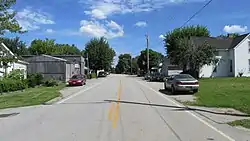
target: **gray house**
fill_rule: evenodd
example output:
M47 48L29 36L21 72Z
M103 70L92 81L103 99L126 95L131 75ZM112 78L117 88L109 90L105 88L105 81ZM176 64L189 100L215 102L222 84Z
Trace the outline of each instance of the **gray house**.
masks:
M27 72L28 74L37 73L41 73L44 77L45 78L52 78L63 81L67 81L72 75L78 73L78 68L76 68L74 63L65 59L51 56L49 55L29 56L25 55L27 56L23 56L24 60L28 62L29 62L28 69L27 67Z

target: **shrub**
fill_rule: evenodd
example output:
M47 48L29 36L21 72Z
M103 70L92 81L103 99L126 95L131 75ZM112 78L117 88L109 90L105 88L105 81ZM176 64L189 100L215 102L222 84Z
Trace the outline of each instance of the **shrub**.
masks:
M13 70L8 74L3 78L5 78L17 80L24 80L24 70L16 69L17 70Z
M25 81L12 79L7 78L3 78L5 79L0 80L0 93L6 92L10 92L15 91L26 89L28 87L27 83L23 82Z
M97 77L96 73L91 73L91 78L97 78Z
M29 74L26 81L27 82L29 87L34 87L38 85L41 85L43 82L43 78L42 74L38 73L33 73L35 74Z
M58 86L58 84L59 82L54 79L47 79L49 80L45 80L43 83L44 86L49 87Z

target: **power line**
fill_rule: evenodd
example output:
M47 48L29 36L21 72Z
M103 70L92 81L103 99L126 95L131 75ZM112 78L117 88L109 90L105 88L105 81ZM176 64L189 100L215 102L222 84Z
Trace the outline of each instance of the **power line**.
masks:
M189 21L190 21L197 15L205 8L214 0L209 0L205 5L192 15L180 28L184 27Z

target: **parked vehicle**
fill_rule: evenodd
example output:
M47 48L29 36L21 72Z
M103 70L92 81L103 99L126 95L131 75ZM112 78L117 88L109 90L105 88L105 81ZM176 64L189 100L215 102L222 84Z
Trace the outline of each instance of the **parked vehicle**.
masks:
M77 74L75 75L73 75L68 82L68 85L73 86L79 86L86 85L86 79L85 75Z
M156 72L152 73L152 74L149 80L152 81L163 81L164 77L160 72Z
M145 81L146 80L149 80L151 76L150 73L146 73L144 76Z
M108 75L104 72L99 72L98 75L98 77L106 77Z
M171 93L174 94L177 92L181 91L190 92L190 91L194 93L198 92L199 87L199 83L198 80L197 80L190 75L188 74L176 74L178 75L173 75L166 79L164 83L164 86L165 90L171 90Z

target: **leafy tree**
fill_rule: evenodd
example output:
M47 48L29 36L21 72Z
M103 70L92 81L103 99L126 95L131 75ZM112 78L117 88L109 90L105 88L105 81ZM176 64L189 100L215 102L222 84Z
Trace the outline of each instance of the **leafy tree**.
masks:
M210 36L210 32L209 31L206 27L198 25L196 26L189 26L181 28L177 28L172 31L168 32L165 36L165 40L164 38L166 52L170 59L171 63L178 65L183 65L183 68L185 71L186 67L186 63L182 63L185 59L183 55L186 55L185 50L182 50L183 47L179 45L180 40L184 38L189 38L193 36L200 37L208 37Z
M226 38L234 38L240 36L240 34L236 33L232 33L230 34L224 35L220 35L217 37Z
M55 40L49 39L42 40L40 39L36 39L32 41L31 44L31 45L29 49L30 53L34 55L47 54L49 55L54 54L52 53L56 51Z
M130 54L123 54L119 55L119 58L118 63L116 67L116 72L119 73L129 73L131 70L131 60L132 58Z
M132 70L133 74L136 74L139 68L138 64L137 64L139 56L135 56L137 57L132 58Z
M22 41L21 41L19 37L14 37L16 38L0 38L0 44L1 42L3 43L15 54L18 56L25 55L29 54L28 49L26 46L26 43Z
M103 37L99 38L94 38L89 41L86 45L85 48L85 52L88 53L89 61L89 67L95 71L103 69L107 70L110 69L113 61L114 55L115 57L115 52L110 46L107 40Z
M189 68L186 72L190 74L196 78L199 78L199 72L201 67L205 65L208 65L214 62L215 60L214 55L215 57L215 47L214 47L210 45L206 42L200 45L196 45L191 42L188 38L182 38L184 39L180 39L180 40L178 43L179 49L180 47L179 53L177 57L179 57L183 60L180 61L182 62L181 65L188 64Z
M44 54L53 55L81 55L81 53L79 49L73 44L74 45L65 44L61 44L55 43L55 40L51 39L39 40L41 39L35 39L37 40L33 40L29 49L29 52L34 55Z
M164 56L160 53L152 50L153 49L149 49L149 66L150 68L155 67L157 67L162 61ZM137 62L138 66L140 69L141 70L146 71L147 69L147 49L146 49L142 51L141 50L140 56L138 58Z
M0 0L0 26L1 24L0 29L0 35L2 35L7 31L14 32L14 33L18 32L19 33L24 33L21 31L22 29L15 18L16 12L12 10L9 9L16 3L16 0Z

